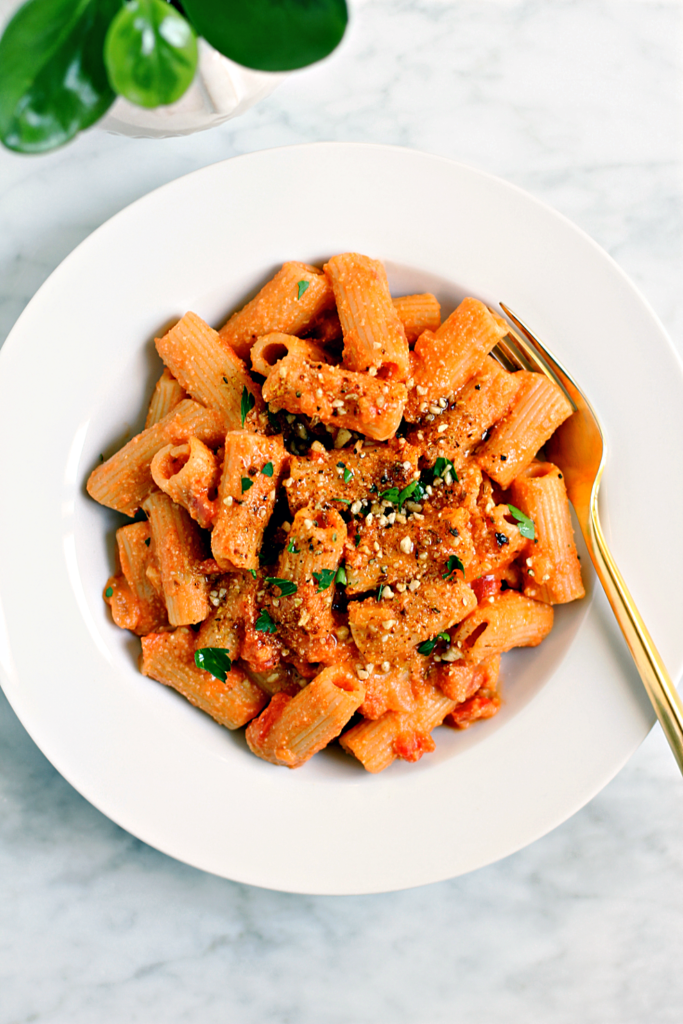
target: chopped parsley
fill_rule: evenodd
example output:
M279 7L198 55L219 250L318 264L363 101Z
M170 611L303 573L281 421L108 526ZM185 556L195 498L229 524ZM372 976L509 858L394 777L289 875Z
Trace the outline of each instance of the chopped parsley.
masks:
M241 485L242 493L244 493L250 489L253 485L253 481L247 477L241 477Z
M266 609L262 609L260 612L255 624L255 627L257 631L263 632L271 634L275 633L277 629L277 625L272 618L270 614Z
M381 500L386 500L399 507L399 511L402 507L403 503L411 497L419 501L425 494L424 488L419 480L414 480L403 489L399 491L398 487L393 487L382 492L379 496Z
M256 570L254 569L248 569L247 571L252 574L253 577L256 581L257 575Z
M377 600L381 600L384 588L384 584L380 584L378 591L377 598Z
M433 479L441 478L443 479L447 473L450 473L454 482L458 482L458 477L452 461L446 457L439 456L436 461L432 470Z
M149 537L145 539L145 545L148 546L150 545L151 539L150 537Z
M309 288L310 282L305 280L301 280L297 282L298 286L298 292L297 299L300 300L305 292Z
M513 505L508 504L508 508L512 516L517 522L519 531L522 536L528 539L535 540L535 526L534 521L527 516L520 510Z
M199 649L195 651L194 660L197 667L209 672L213 676L223 682L226 682L227 674L231 671L232 663L227 649L214 647L208 647Z
M335 577L335 570L329 569L323 569L319 572L313 572L313 577L318 585L317 590L318 593L329 588Z
M261 474L269 477L273 477L274 468L273 463L269 461L264 466L261 470Z
M265 582L272 585L280 587L281 596L289 596L297 592L297 585L291 581L274 577L266 577Z
M347 483L353 478L354 474L352 470L348 468L344 468L343 478L345 483Z
M431 654L438 641L442 640L446 642L450 642L450 635L446 632L440 632L435 638L422 642L417 648L418 653L425 655Z
M464 567L462 562L457 556L453 555L448 558L446 567L446 571L441 577L445 579L452 575L456 570L460 570L464 574Z
M352 503L350 499L347 499L335 497L330 499L331 500L350 505Z
M105 591L105 596L110 599L113 595L113 589L110 585Z
M299 549L296 548L293 540L290 540L286 547L286 552L295 554L299 553Z
M347 583L347 577L344 565L340 565L335 576L335 584L346 585Z
M241 426L244 428L246 418L249 413L254 407L256 402L255 398L248 390L245 385L243 388L241 400Z

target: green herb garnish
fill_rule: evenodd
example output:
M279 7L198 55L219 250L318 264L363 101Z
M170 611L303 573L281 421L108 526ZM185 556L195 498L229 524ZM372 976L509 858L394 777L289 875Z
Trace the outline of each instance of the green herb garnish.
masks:
M295 553L293 554L299 553L299 549L296 548L293 540L290 540L286 547L286 551L289 553Z
M310 285L310 282L301 279L298 283L298 292L297 299L300 300Z
M450 472L453 478L454 482L458 482L458 477L452 461L449 459L441 456L437 458L432 471L432 476L433 480L440 478L444 478L446 474Z
M273 463L269 461L261 470L261 474L269 477L273 477L274 468Z
M243 387L241 402L241 426L244 428L246 418L249 413L254 407L256 403L255 397L251 394L246 387Z
M346 585L347 583L347 577L344 565L340 565L335 576L335 584Z
M453 555L448 558L446 569L447 571L441 577L445 579L452 575L456 570L460 570L464 574L464 566L458 556Z
M248 569L247 571L252 574L253 577L256 581L257 575L256 570L254 569Z
M110 599L113 595L113 589L110 585L105 591L105 596Z
M265 577L265 583L280 587L281 596L289 596L297 592L297 585L289 580L272 577Z
M263 632L271 634L275 633L277 629L277 625L272 618L270 614L266 609L262 609L260 612L255 624L255 627L257 631Z
M352 504L351 500L342 498L335 497L330 499L331 501L335 501L349 505Z
M384 584L380 584L379 588L378 589L377 600L381 600L384 588Z
M317 590L318 593L329 588L335 577L335 570L329 569L323 569L318 573L313 571L313 577L318 585Z
M534 521L527 516L520 510L513 505L508 504L508 508L512 516L517 522L519 531L522 536L528 539L535 540L535 526Z
M214 647L208 647L199 649L195 651L194 660L197 667L209 672L213 676L223 682L226 681L227 674L231 671L232 663L227 649Z
M247 477L241 477L241 485L242 493L244 493L250 489L253 485L253 481Z
M442 640L446 642L450 642L450 637L447 632L439 633L435 638L422 642L417 648L418 653L425 655L430 655L439 640Z

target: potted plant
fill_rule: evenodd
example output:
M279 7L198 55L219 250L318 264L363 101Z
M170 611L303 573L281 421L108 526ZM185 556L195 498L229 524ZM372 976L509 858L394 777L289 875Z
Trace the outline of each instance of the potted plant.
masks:
M284 73L324 58L340 43L348 19L346 0L184 0L180 3L163 0L27 0L10 19L0 40L0 142L20 153L39 153L54 149L103 118L103 126L129 134L150 135L184 134L205 128L236 115L272 90Z

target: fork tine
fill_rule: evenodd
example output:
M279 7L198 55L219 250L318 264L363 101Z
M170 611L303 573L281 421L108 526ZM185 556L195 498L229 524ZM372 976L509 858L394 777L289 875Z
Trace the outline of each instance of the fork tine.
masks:
M566 373L528 328L502 301L499 305L506 315L508 319L512 321L522 334L512 327L509 328L509 336L514 339L515 346L523 353L524 359L530 369L536 372L542 372L562 390L575 412L578 407L573 394L565 385Z

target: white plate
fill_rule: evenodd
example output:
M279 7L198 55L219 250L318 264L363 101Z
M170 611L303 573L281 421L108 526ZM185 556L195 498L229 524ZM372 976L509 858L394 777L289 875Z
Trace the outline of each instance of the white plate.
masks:
M683 499L677 452L683 432L683 380L676 356L654 314L610 258L567 220L516 188L472 169L416 152L364 145L322 144L262 152L214 165L170 184L134 204L100 228L60 265L21 316L0 356L0 608L0 660L8 699L36 743L68 781L98 808L139 838L180 860L234 880L301 893L367 893L419 885L473 870L522 847L562 822L604 786L643 739L654 718L602 596L558 610L556 630L542 648L505 657L504 707L497 717L462 734L440 729L436 752L415 765L396 764L380 776L367 775L343 754L325 753L294 772L252 758L241 735L227 732L170 691L136 672L137 640L111 625L100 592L113 564L113 529L119 518L86 498L83 484L91 468L139 426L158 367L150 340L163 324L191 309L216 325L287 258L314 262L351 248L386 260L396 291L432 285L449 309L466 292L492 302L504 300L536 329L584 386L605 421L610 451L602 502L607 537L673 676L679 677L683 660L683 536L678 522Z

